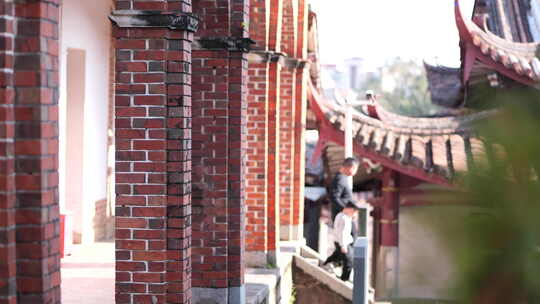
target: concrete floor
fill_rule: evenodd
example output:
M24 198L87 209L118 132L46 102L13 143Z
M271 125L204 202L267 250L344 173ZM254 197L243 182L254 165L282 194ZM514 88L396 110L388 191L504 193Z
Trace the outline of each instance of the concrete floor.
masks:
M115 260L114 245L113 241L108 243L97 243L89 245L74 245L72 249L72 254L62 259L62 267L61 271L62 277L62 304L114 304L114 285L115 273L114 266ZM259 303L258 298L264 299L268 295L270 290L269 285L274 289L276 282L277 274L273 273L277 270L260 271L253 273L248 270L246 277L246 283L247 303Z
M62 259L62 266L61 270L62 280L61 291L62 289L62 304L114 304L114 280L115 276L114 265L114 242L107 243L98 243L87 245L74 245L71 255Z
M72 249L72 254L62 259L62 266L61 270L62 280L62 304L114 304L115 270L115 261L114 242L108 242L106 243L98 243L87 245L74 245ZM248 299L247 303L257 303L256 299L260 296L258 293L262 292L266 295L270 290L269 286L275 285L275 274L270 278L264 278L258 273L252 273L248 272L246 275L247 293ZM257 285L264 287L264 291L254 288ZM260 279L269 284L261 285Z

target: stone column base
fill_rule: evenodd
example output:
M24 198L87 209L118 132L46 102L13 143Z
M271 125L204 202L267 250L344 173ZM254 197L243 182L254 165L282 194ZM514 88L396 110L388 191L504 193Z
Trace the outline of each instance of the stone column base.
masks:
M376 262L376 298L384 299L398 296L398 288L399 254L398 247L381 246Z
M246 304L245 290L245 286L243 285L239 287L219 288L205 288L195 287L191 289L192 293L192 303L195 304Z
M266 268L270 266L276 267L277 263L277 255L276 251L246 251L244 256L245 258L246 267L257 268Z
M300 240L304 239L303 232L303 227L300 225L281 225L280 228L280 240L285 241L293 241Z

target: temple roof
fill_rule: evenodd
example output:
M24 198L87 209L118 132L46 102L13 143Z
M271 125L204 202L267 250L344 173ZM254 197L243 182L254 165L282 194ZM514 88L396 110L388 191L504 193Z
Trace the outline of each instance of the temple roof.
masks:
M424 66L428 82L428 88L430 92L432 102L437 105L449 108L457 107L462 101L461 69L442 66L435 66L424 62Z
M471 77L484 76L495 71L520 83L536 87L540 87L540 61L537 57L537 51L540 43L521 43L515 42L501 38L492 33L487 29L486 22L486 15L482 18L477 18L473 21L463 17L459 4L459 0L455 0L455 14L461 42L462 54L463 82L468 82Z
M484 156L484 143L474 134L472 126L479 120L494 115L495 111L489 111L468 115L433 118L422 118L402 116L389 112L378 105L377 109L380 119L376 119L355 111L353 117L354 150L357 155L367 158L407 175L434 183L447 185L456 173L465 171ZM321 142L327 142L331 141L342 145L344 141L344 123L345 115L344 108L331 101L325 99L314 87L310 85L310 106L318 120Z
M379 120L357 111L353 111L353 147L355 154L363 158L367 158L384 166L410 176L432 183L446 186L451 184L454 176L460 172L465 172L472 166L485 161L485 144L475 132L474 124L495 114L496 110L467 114L448 115L441 117L411 117L395 114L378 105L377 110ZM457 106L462 100L462 84L467 82L472 72L483 77L496 71L519 82L531 85L540 84L540 62L535 56L536 44L512 43L483 30L474 22L462 18L459 6L459 0L456 0L456 19L460 34L464 67L457 69L438 66L425 65L433 102L447 107ZM345 112L347 107L332 98L325 98L321 91L319 71L312 68L310 85L308 91L309 100L308 127L319 129L319 141L313 155L322 154L322 149L331 142L343 146L344 142ZM313 44L309 60L318 67L317 49ZM447 113L464 113L450 108Z

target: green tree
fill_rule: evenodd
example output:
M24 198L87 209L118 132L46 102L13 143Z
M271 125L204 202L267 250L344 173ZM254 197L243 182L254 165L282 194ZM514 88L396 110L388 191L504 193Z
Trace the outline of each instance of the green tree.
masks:
M482 208L485 212L483 216L458 224L464 225L467 232L465 236L453 236L455 240L466 238L466 245L458 247L459 272L461 276L457 285L456 294L461 303L488 303L492 304L527 303L540 303L540 180L538 175L540 170L540 101L535 90L519 89L501 91L497 94L494 101L501 106L501 113L497 117L487 120L479 127L478 131L486 142L486 161L477 163L469 173L461 178L460 183L466 194L459 200L468 202L473 206Z
M441 112L441 108L435 105L431 102L426 74L423 66L412 60L405 60L398 58L394 58L375 72L366 75L365 80L358 93L362 94L367 90L372 90L381 95L378 100L384 108L398 114L416 117L429 116L433 116Z

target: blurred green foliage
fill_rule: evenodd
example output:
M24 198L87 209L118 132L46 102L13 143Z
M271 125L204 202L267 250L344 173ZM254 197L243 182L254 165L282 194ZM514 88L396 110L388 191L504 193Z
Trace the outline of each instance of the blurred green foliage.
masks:
M538 177L540 170L540 101L536 89L510 88L493 92L486 88L484 93L478 89L476 93L480 96L489 97L492 104L500 105L501 111L496 117L487 120L478 126L478 133L486 144L485 162L475 162L473 168L464 176L459 177L459 183L465 191L463 196L457 198L485 211L461 223L467 232L464 236L450 236L456 240L458 268L459 279L456 285L455 294L461 303L488 303L492 304L527 303L540 303L540 181ZM461 245L464 237L466 246Z

